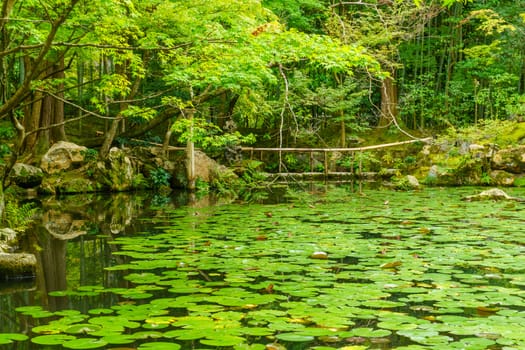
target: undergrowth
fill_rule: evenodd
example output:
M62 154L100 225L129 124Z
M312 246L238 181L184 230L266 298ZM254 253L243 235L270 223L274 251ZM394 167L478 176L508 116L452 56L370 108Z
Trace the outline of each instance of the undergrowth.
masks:
M22 232L28 227L32 220L38 208L35 207L33 203L28 203L20 204L16 201L11 200L6 202L5 211L5 222L8 227L18 232Z

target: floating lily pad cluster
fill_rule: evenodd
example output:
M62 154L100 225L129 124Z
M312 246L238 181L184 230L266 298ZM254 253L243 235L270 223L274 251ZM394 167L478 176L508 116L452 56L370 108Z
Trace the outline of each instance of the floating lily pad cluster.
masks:
M180 208L169 215L161 233L150 233L118 238L112 242L119 249L114 254L127 262L107 268L108 272L124 274L128 287L84 286L80 290L55 292L55 296L85 298L110 294L112 302L83 313L74 309L51 313L39 307L19 308L18 312L36 318L53 316L52 320L33 328L31 342L44 345L59 345L68 349L91 349L131 344L138 349L176 349L230 347L234 349L281 350L292 347L317 349L521 349L525 347L525 233L523 229L525 205L519 203L491 202L461 203L462 190L429 189L413 193L367 191L364 197L340 188L313 195L299 195L283 205L225 205L200 209ZM23 341L22 335L0 335L0 342Z

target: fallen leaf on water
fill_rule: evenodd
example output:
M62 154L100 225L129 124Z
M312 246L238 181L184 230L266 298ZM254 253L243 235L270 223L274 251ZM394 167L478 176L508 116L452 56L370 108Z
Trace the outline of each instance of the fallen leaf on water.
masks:
M402 265L402 262L400 261L395 261L391 262L385 263L379 266L382 268L392 268L397 267Z
M326 259L328 258L328 254L325 252L321 251L317 251L313 253L312 253L310 257L313 259Z

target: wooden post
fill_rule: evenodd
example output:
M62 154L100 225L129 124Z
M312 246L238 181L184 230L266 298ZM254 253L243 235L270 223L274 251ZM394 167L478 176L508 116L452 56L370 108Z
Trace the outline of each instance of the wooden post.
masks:
M354 164L355 156L354 158L354 154L353 150L350 154L350 160L351 158L350 167L350 171L351 175L354 175Z
M325 179L328 175L328 153L326 150L324 153L324 167Z
M313 166L314 161L313 152L308 153L310 154L309 164L310 168L310 172L313 172L314 171Z
M195 183L196 179L195 172L195 149L193 139L193 117L196 109L186 109L186 116L190 122L190 129L189 133L190 135L187 142L186 149L186 170L188 182L188 189L191 191L195 190Z
M361 179L362 177L362 154L363 154L361 150L359 160L359 166L358 175Z
M165 157L169 159L169 149L168 151L171 136L172 134L172 123L173 122L169 121L167 130L165 134L163 143L162 148L162 152Z
M279 157L278 172L281 173L282 173L282 152L280 148L279 149L279 153L278 151Z

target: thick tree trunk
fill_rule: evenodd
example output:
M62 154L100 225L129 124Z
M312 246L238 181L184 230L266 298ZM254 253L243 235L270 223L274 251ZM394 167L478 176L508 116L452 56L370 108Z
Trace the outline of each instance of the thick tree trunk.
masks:
M40 131L28 134L21 153L36 155L46 151L53 143L67 139L66 138L64 127L64 122L65 118L64 114L63 89L63 84L58 84L56 94L58 98L51 95L47 95L43 92L37 90L32 96L33 100L28 106L25 113L24 122L24 127L28 133L37 129L41 129ZM49 64L48 68L45 75L49 79L63 79L65 76L63 59L57 64Z
M51 144L55 143L59 141L63 141L67 139L65 131L64 120L65 122L64 94L64 83L60 83L57 87L57 94L58 98L53 98L53 112L51 120L51 125L58 125L50 129L50 142ZM65 66L63 58L62 58L56 67L55 65L56 71L53 77L62 81L63 81L65 77Z
M398 101L397 92L397 88L394 81L393 74L391 76L385 78L382 83L381 88L381 117L379 123L380 126L384 126L389 124L393 120L391 119L397 118L397 107Z
M32 96L34 102L28 105L25 110L24 114L23 123L26 132L30 132L38 128L40 123L40 119L43 102L43 94L37 90ZM34 149L37 143L37 139L38 137L37 133L26 135L25 142L21 145L20 154L24 154Z

